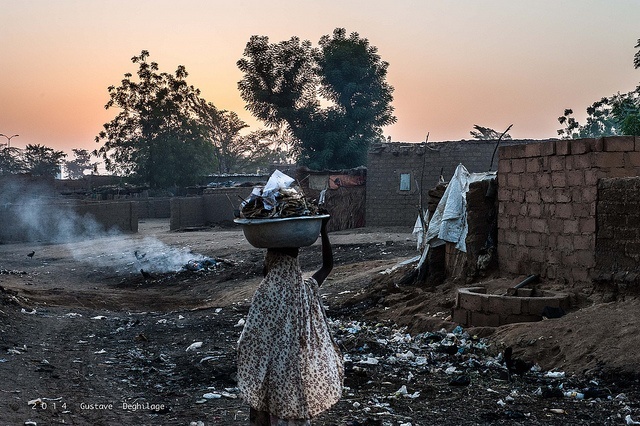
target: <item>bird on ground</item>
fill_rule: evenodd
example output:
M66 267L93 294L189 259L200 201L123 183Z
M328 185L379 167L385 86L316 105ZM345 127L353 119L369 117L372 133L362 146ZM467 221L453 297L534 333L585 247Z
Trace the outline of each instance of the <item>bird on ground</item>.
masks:
M513 357L513 351L512 347L507 347L503 353L503 360L507 368L510 377L514 374L522 375L530 371L534 364L532 362Z
M32 259L35 254L35 251L31 251L31 252L27 254L28 257Z
M142 275L145 279L153 279L153 276L149 273L145 271L143 270L145 269L140 269L140 271Z

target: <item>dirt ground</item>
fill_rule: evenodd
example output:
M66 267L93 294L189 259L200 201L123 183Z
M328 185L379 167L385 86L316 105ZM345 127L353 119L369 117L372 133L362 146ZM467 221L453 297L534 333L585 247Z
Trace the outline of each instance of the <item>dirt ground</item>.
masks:
M236 228L215 228L171 233L166 220L141 221L139 234L105 236L88 241L62 244L0 244L0 423L8 425L236 425L248 425L248 408L238 397L235 380L235 347L254 289L260 281L263 251L250 246ZM362 229L331 233L336 267L321 289L335 338L345 355L345 393L340 402L314 420L313 425L461 425L484 424L534 425L625 425L640 420L640 360L638 324L640 301L630 296L605 303L601 294L575 290L580 306L561 318L490 328L462 329L449 321L457 288L452 282L429 288L396 285L411 267L400 263L417 255L416 244L408 229ZM516 358L535 365L532 370L510 375L503 362L502 350L512 346ZM303 271L311 273L320 266L318 245L303 249L300 258ZM483 283L493 290L512 286L518 279L494 278ZM558 283L542 283L550 288L559 288Z

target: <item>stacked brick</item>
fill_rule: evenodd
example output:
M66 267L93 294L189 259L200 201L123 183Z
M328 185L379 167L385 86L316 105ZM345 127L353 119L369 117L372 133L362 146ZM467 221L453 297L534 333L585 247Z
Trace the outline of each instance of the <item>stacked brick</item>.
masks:
M498 252L501 271L518 275L540 274L543 278L563 280L572 285L591 282L596 264L596 220L599 178L636 176L640 174L640 141L633 137L608 137L606 138L548 141L524 145L500 147L499 152L498 179L499 218L498 223Z

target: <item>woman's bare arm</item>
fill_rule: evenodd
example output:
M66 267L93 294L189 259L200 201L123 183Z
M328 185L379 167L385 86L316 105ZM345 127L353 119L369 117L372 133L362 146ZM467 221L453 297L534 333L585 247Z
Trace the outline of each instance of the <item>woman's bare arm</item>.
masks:
M322 267L316 272L312 276L320 286L322 284L329 274L333 268L333 255L331 246L326 228L327 223L330 218L324 218L321 227L322 258Z

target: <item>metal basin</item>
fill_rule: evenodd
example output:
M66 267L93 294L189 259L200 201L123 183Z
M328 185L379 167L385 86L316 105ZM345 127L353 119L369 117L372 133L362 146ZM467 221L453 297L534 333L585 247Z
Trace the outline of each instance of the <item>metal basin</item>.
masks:
M300 247L312 245L317 239L319 235L323 218L329 217L329 215L316 215L312 216L303 216L283 218L265 219L235 219L234 222L241 225L246 239L253 246L259 248L273 248Z

